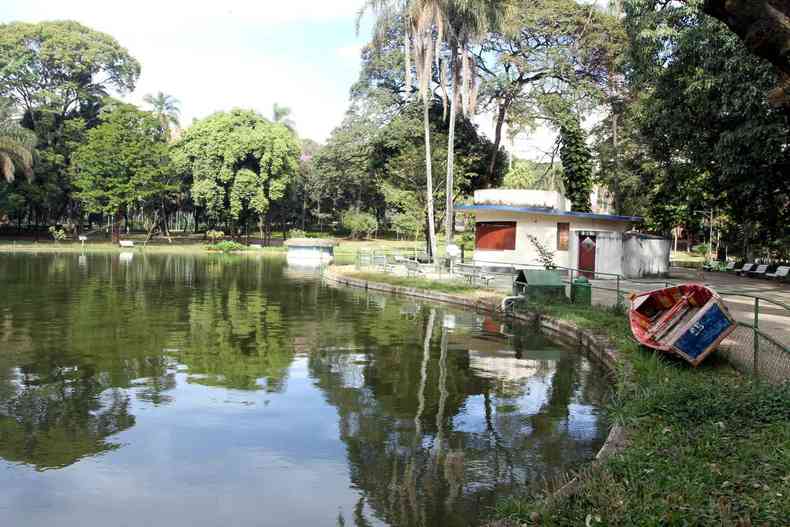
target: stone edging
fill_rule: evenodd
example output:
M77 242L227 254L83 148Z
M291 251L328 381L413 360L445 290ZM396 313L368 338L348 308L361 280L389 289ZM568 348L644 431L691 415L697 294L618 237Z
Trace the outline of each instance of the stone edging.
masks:
M582 350L595 356L604 366L611 377L616 378L620 365L619 351L606 339L588 332L570 322L536 314L513 314L512 318L525 322L537 322L542 330L567 343L579 345ZM324 279L337 284L371 290L384 292L446 303L493 315L499 315L499 302L482 301L444 293L415 288L399 286L353 278L333 272L330 268L326 268L322 275ZM624 449L626 441L624 431L619 424L614 424L600 450L596 455L595 464ZM574 478L556 492L560 494L571 494L579 483L578 478Z

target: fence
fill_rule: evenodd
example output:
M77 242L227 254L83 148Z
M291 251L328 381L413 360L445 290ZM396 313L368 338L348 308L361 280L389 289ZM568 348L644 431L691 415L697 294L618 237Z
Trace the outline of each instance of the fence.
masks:
M737 321L737 329L721 344L719 352L738 370L774 382L790 379L790 352L785 335L790 333L790 305L777 300L746 291L718 290L718 294L724 298ZM669 279L643 280L628 279L616 274L585 271L573 268L556 267L568 290L579 275L588 278L593 304L610 307L625 307L629 293L668 287L686 281ZM357 267L375 266L385 271L404 259L427 260L425 253L412 248L393 248L385 250L371 250L357 253L356 262ZM512 266L494 262L481 262L477 260L476 264L485 266L485 281L480 283L511 295L517 271L525 269L544 269L542 265L532 264ZM431 276L443 280L456 280L474 284L474 277L464 276L452 272L452 266L442 261L443 265L430 266ZM727 302L737 297L741 302ZM749 310L745 308L744 302L748 302Z

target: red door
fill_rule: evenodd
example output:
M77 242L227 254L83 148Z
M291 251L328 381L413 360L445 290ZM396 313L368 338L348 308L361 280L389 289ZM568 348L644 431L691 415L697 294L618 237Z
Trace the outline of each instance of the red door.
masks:
M579 250L578 265L581 275L589 279L594 278L596 245L596 239L594 235L581 234L579 238Z

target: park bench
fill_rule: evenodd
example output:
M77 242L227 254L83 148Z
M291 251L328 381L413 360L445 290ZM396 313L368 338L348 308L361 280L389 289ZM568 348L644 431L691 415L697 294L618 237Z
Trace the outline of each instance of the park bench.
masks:
M779 266L774 273L766 273L766 277L770 279L783 280L787 279L790 272L790 266Z
M745 263L742 268L736 270L736 274L740 275L744 275L748 273L757 266L753 263Z
M119 240L119 246L125 248L130 248L134 247L134 241L132 240Z
M761 264L756 267L756 269L752 270L749 271L749 275L750 277L754 277L756 278L761 276L765 276L767 272L768 266L767 264Z
M730 272L738 270L736 268L737 263L734 261L728 263L725 269L726 272Z

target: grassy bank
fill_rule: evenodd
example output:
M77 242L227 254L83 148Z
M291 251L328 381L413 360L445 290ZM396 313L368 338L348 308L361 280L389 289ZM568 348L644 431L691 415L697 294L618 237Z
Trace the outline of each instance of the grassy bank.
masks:
M730 526L767 525L785 526L790 513L790 383L779 386L754 381L737 373L724 362L714 357L696 370L682 363L639 348L631 337L625 317L613 311L576 308L572 306L549 306L541 309L546 315L572 321L580 326L608 336L620 349L624 360L632 367L628 380L619 379L616 393L607 409L610 418L624 426L630 443L625 451L584 472L579 490L570 496L550 497L555 489L544 484L500 503L494 517L517 524L569 526L588 525L718 525Z
M492 289L484 289L457 281L440 281L417 277L398 276L381 272L358 270L353 266L336 266L332 268L334 273L361 280L383 283L400 287L415 288L462 296L467 296L475 298L497 296L498 292Z

